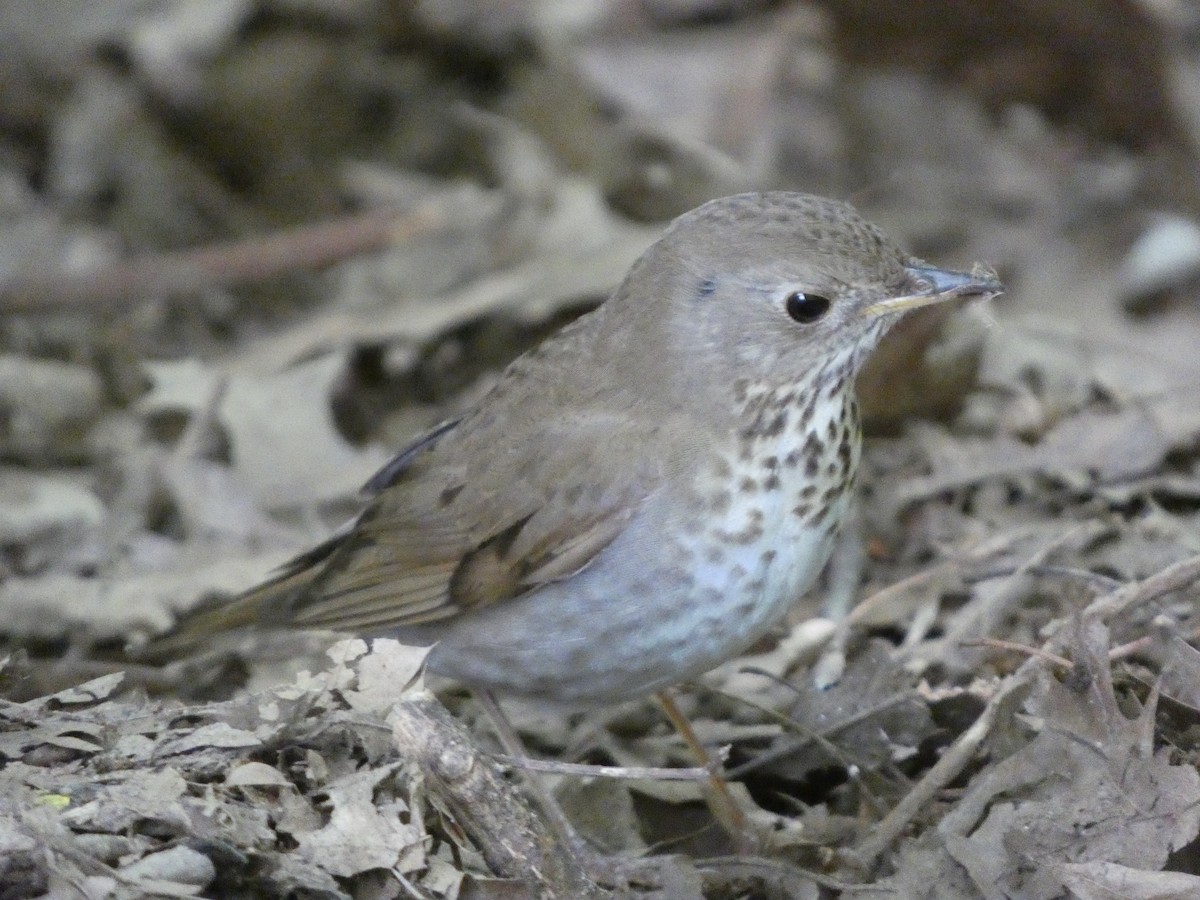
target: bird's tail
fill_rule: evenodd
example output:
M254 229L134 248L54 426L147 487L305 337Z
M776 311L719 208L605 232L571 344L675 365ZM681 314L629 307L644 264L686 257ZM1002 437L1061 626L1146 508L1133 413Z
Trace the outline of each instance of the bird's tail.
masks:
M287 628L296 600L305 593L317 574L314 568L289 565L276 576L234 597L216 597L205 600L182 616L171 630L139 646L129 648L128 654L139 662L162 663L201 652L217 636L248 627Z

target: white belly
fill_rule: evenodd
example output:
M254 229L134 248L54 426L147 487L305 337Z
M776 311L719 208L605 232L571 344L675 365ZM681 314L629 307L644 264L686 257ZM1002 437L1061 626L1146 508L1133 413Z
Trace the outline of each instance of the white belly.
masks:
M817 579L830 554L836 532L849 503L859 447L852 407L826 404L812 412L793 415L787 426L743 442L724 455L713 452L711 469L695 473L695 483L651 498L628 528L579 573L515 599L451 620L428 661L431 670L497 690L571 702L608 702L640 695L696 676L745 650L776 624Z

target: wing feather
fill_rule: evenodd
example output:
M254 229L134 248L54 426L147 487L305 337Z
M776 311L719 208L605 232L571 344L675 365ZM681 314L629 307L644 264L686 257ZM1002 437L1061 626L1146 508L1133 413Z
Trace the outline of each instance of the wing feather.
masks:
M647 436L619 415L585 411L550 422L511 421L492 415L442 425L418 439L368 483L377 493L356 521L284 567L278 575L227 603L225 611L209 609L192 623L185 619L164 641L217 630L224 625L264 624L376 633L448 619L570 576L588 565L625 529L645 500L661 485L663 465L649 454Z

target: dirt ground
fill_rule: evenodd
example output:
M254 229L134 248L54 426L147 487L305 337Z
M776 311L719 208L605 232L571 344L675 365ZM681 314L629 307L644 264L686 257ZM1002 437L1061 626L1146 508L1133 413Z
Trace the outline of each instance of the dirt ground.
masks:
M617 896L680 898L1200 898L1200 9L1185 0L976 0L904 3L686 0L10 0L0 5L0 629L0 899L137 897L478 898ZM592 854L556 840L473 696L421 673L422 650L307 634L235 633L195 656L152 667L126 652L205 598L247 587L353 515L362 483L408 439L475 401L509 360L604 297L670 218L714 196L772 187L847 198L922 259L954 268L993 265L1008 288L1000 299L906 320L859 381L868 432L858 514L822 583L770 639L675 694L704 743L723 755L732 791L761 840L741 854L707 810L696 761L652 700L583 712L508 701L504 707Z

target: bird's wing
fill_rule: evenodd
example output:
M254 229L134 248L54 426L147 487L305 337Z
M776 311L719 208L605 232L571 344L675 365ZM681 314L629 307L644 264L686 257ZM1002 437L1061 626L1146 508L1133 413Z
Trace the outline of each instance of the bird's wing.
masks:
M623 530L662 481L661 467L648 457L649 437L622 416L580 411L552 422L527 424L518 435L497 433L495 428L472 428L472 421L434 431L397 456L404 465L389 464L368 486L379 492L352 527L294 561L277 577L233 602L244 607L242 620L355 632L375 632L438 621L505 600L580 571Z

